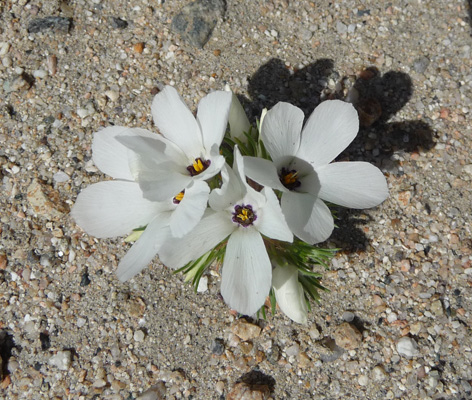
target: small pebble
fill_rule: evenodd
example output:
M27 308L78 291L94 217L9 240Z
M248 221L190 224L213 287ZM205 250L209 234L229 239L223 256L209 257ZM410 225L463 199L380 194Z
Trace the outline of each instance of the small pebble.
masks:
M56 367L61 370L65 370L64 371L68 370L71 364L72 360L72 353L69 351L59 351L48 360L49 364Z
M211 343L211 352L214 354L219 356L223 354L225 349L224 343L223 339L216 338L218 339L214 339Z
M160 381L155 385L151 387L141 394L136 400L164 400L165 398L166 388L164 382Z
M37 70L33 71L33 75L36 79L37 78L43 79L48 76L47 71L43 70L39 69L41 70Z
M43 18L36 18L30 21L28 25L27 29L29 33L35 33L42 32L48 30L68 32L70 28L72 23L72 19L70 18L55 16L50 16Z
M255 338L259 336L261 331L260 327L254 324L250 323L243 319L239 319L231 328L232 332L244 341L250 340Z
M396 347L399 354L407 358L411 358L416 357L420 355L417 344L412 338L406 337L402 337L397 343Z
M113 29L124 29L128 26L128 22L118 17L110 17L110 23Z
M269 398L270 394L270 390L267 385L253 384L255 385L248 384L244 382L241 382L236 384L232 390L227 394L226 400L265 400Z
M61 183L66 182L71 179L70 178L67 174L61 171L59 171L53 175L53 180L58 183Z
M119 97L119 92L112 90L108 90L104 93L111 101L115 102Z
M144 340L145 336L144 332L142 330L138 330L134 332L134 340L137 342L142 342Z
M337 327L334 332L333 336L337 345L342 348L346 350L353 350L359 347L362 341L362 336L358 329L353 325L347 322L344 322Z
M202 276L204 277L201 277L197 288L197 292L199 293L203 293L207 291L208 289L208 277L206 276Z
M383 366L377 365L372 370L372 376L373 380L379 382L379 381L383 381L387 376L387 374Z

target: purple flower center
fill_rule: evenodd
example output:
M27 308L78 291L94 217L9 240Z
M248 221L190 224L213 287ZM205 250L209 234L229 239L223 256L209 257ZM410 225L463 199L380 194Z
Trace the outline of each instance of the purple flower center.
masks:
M188 166L187 169L191 176L195 176L200 174L200 173L204 171L210 166L211 162L210 160L205 160L201 158L197 158L193 163L193 164Z
M232 217L233 222L238 223L240 226L247 227L253 224L257 217L251 205L246 205L237 205L234 207L233 218Z

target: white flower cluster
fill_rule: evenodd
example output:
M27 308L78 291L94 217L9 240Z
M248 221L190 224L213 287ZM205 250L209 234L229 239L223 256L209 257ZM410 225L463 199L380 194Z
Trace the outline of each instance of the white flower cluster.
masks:
M120 236L135 231L137 240L119 264L117 275L123 281L130 279L148 265L156 255L168 267L186 270L189 277L200 276L213 261L222 261L221 294L228 305L242 314L253 315L263 306L269 293L290 318L303 324L307 319L307 283L316 281L303 279L303 271L309 276L315 276L305 264L314 258L299 256L307 246L327 240L334 228L332 213L324 201L352 208L366 208L378 205L388 197L387 182L379 169L365 162L331 162L352 142L358 131L358 116L352 105L337 100L321 102L303 126L304 115L301 110L287 103L280 103L264 114L257 132L251 136L252 129L241 105L235 96L227 91L212 92L200 101L196 118L173 87L167 86L152 101L152 115L161 135L141 129L112 126L95 133L92 146L93 160L98 168L114 179L91 185L80 193L72 211L73 218L86 232L100 238ZM253 152L248 151L248 141L253 144ZM224 143L229 121L230 131Z

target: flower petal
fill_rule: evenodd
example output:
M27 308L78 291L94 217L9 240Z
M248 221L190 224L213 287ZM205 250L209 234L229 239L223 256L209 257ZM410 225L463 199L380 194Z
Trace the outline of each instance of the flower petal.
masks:
M91 235L101 238L113 237L123 235L128 233L132 230L146 225L159 213L167 208L164 204L149 201L143 198L143 194L137 183L125 181L104 181L89 186L80 193L72 210L71 215L79 226Z
M288 103L282 102L278 102L272 109L268 111L263 120L261 131L261 137L266 148L274 161L282 157L296 154L300 145L300 134L304 118L302 110Z
M240 140L244 143L246 143L247 139L244 133L248 133L251 127L251 126L245 111L238 98L233 92L232 94L232 98L228 121L230 126L230 134L232 138L236 138Z
M357 134L359 127L359 121L357 112L351 104L338 100L329 100L320 104L313 112L303 128L300 146L297 156L310 162L315 168L329 163L336 157L353 141Z
M245 156L243 157L244 161L244 166L245 172L248 177L261 185L265 186L282 191L288 191L282 184L279 177L275 164L269 160L263 159L262 158Z
M182 237L192 230L200 221L207 207L208 200L210 189L207 183L203 181L194 181L185 191L184 196L173 212L170 221L170 228L173 236L178 238Z
M116 138L121 143L136 154L141 159L148 160L152 160L153 164L157 164L171 160L178 164L185 165L188 161L188 159L180 148L179 148L172 142L161 135L153 134L152 137L134 137L123 134Z
M169 219L170 213L168 212L160 215L150 222L140 237L123 258L120 262L116 273L120 281L123 282L132 278L147 266L157 254L160 248L165 242L167 238L171 235L169 227Z
M176 90L176 89L170 86L166 86L163 90L154 97L151 109L155 124L163 135L178 146L190 159L200 157L203 145L200 128L192 113Z
M233 205L245 195L245 187L232 169L225 163L221 171L222 179L222 186L213 190L210 194L209 199L209 206L216 211L221 211Z
M300 178L299 180L301 184L299 188L298 187L296 191L304 193L309 193L315 196L318 196L320 189L321 186L319 178L317 173L312 168L312 171L305 175Z
M289 242L293 242L293 235L285 219L280 206L279 201L272 189L265 187L261 193L265 195L267 201L263 208L258 210L258 217L254 224L258 231L264 235L273 239Z
M337 162L322 167L318 169L318 175L321 183L321 187L319 195L322 199L345 207L363 209L377 206L385 200L388 196L388 189L386 180L382 172L376 167L366 162Z
M226 238L235 229L235 225L231 219L231 215L227 212L213 212L207 210L198 225L188 234L181 238L173 238L168 240L159 253L160 260L166 265L171 268L177 269L182 267L191 261L197 259L204 254L209 251Z
M198 123L200 124L204 146L207 150L211 149L214 144L220 145L223 139L227 127L232 98L231 93L223 91L215 91L202 98L198 105L197 118Z
M221 293L226 303L232 308L242 314L251 315L255 314L264 303L265 299L269 293L271 284L272 267L263 241L261 236L255 229L247 228L239 228L232 233L228 241L224 261L222 273Z
M95 165L104 173L116 179L133 180L133 176L128 165L128 148L121 143L118 139L119 136L124 135L134 138L145 138L157 136L157 135L144 129L130 128L119 126L112 126L99 131L94 134L92 145L92 155Z
M238 147L239 146L235 146L233 151L234 159L233 165L233 169L236 175L239 179L243 186L246 194L250 197L253 204L265 204L266 200L264 196L248 184L246 177L244 162L244 159Z
M304 290L301 284L298 280L298 269L291 265L279 266L277 264L272 272L272 283L274 290L277 303L282 311L290 318L294 321L301 324L306 324L307 322L308 307L305 299Z
M192 176L182 174L175 170L175 166L171 163L161 163L158 170L148 169L144 169L140 171L137 179L144 196L146 198L153 201L166 201L170 200L183 190L187 188L192 181Z
M318 198L310 194L291 192L287 192L282 194L281 207L287 222L290 228L295 235L307 243L313 244L325 241L331 234L334 228L334 223L332 215L328 207Z

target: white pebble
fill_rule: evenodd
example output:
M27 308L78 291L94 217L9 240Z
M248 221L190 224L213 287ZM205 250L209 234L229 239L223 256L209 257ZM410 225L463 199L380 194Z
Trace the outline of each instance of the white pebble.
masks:
M417 344L414 340L408 337L402 337L397 343L397 350L399 354L405 357L410 358L415 357L420 355Z
M360 377L359 375L358 381L359 385L364 386L366 386L367 385L369 381L367 376L365 375L361 375Z
M8 52L11 46L10 43L6 42L0 42L0 56L6 55Z
M64 371L68 370L71 364L72 358L72 353L69 351L58 351L56 354L49 359L49 364L56 367L61 370L65 370Z
M47 75L47 71L43 70L39 69L41 70L37 70L33 71L33 76L36 78L44 79Z
M197 292L202 293L206 292L208 289L208 277L204 276L205 277L201 277L197 288Z
M66 182L71 178L67 174L61 171L59 171L53 175L53 180L58 183L61 183Z
M142 342L144 339L145 335L143 331L142 330L138 330L134 332L134 340L137 342Z
M105 94L111 101L115 102L119 97L119 92L111 90L107 90L106 92L105 90Z

